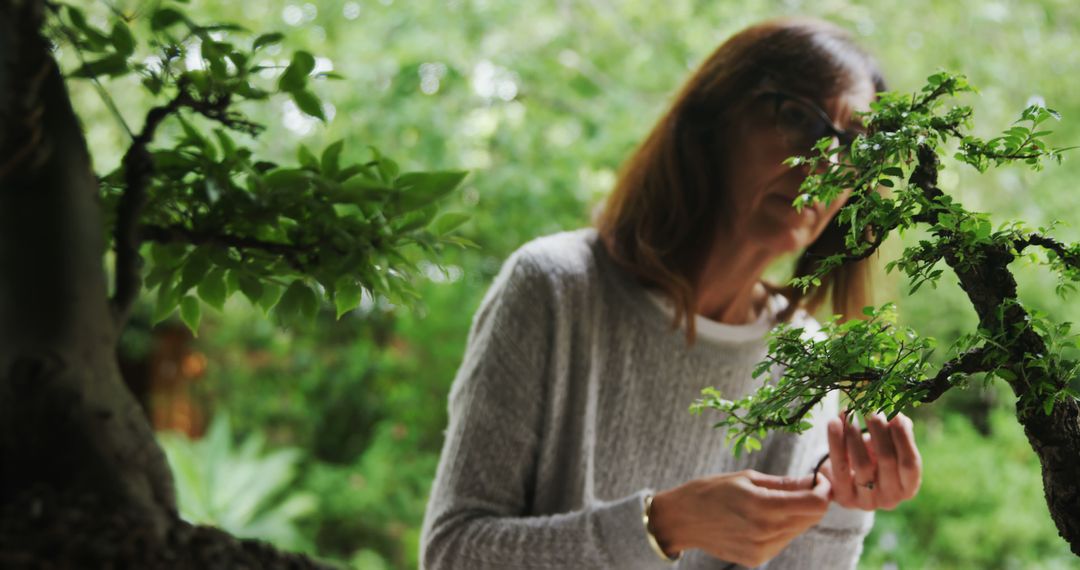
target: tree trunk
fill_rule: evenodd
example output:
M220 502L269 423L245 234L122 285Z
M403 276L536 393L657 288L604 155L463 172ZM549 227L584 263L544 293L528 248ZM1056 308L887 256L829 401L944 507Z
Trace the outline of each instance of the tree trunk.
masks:
M1018 413L1018 419L1024 428L1030 444L1040 459L1045 495L1050 514L1063 538L1069 543L1073 553L1080 557L1080 407L1074 399L1056 405L1052 413L1048 416L1040 411L1033 411L1025 416Z
M35 484L44 484L60 492L89 493L118 508L136 514L161 537L176 514L171 474L141 408L123 385L116 361L117 326L109 305L103 261L104 239L97 185L82 132L56 64L39 32L42 14L38 2L0 4L0 134L0 334L0 502L6 504Z
M120 319L110 304L104 268L104 233L97 185L81 127L73 110L61 75L41 34L43 2L39 0L0 0L0 568L171 568L204 570L208 568L324 569L329 567L302 555L283 553L259 541L238 540L217 529L191 526L178 518L171 473L143 410L122 382L116 355Z

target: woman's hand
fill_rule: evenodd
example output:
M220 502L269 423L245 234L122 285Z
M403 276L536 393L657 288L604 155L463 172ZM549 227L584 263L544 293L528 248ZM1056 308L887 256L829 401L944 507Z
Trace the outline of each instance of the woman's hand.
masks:
M750 567L756 567L776 556L788 543L814 525L824 516L829 504L830 482L825 477L819 478L818 485L812 488L813 476L798 478L780 477L747 470L692 481L654 496L649 526L665 551L672 555L687 549L698 548L718 558Z
M820 470L832 483L832 497L843 507L867 510L883 509L890 510L902 502L915 496L920 486L922 473L921 458L915 443L911 420L901 413L888 422L882 414L866 415L869 433L864 434L841 413L840 417L830 420L828 426L829 458Z

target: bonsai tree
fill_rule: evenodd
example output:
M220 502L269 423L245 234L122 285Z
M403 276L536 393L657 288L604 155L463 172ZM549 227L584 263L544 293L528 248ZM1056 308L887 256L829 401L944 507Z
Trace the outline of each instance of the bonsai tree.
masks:
M1017 221L994 228L987 214L969 210L938 187L937 179L947 142L956 143L955 159L980 171L1018 161L1038 170L1048 159L1060 162L1064 148L1051 148L1044 142L1046 121L1061 118L1052 110L1038 104L1024 109L1018 120L1000 136L984 141L969 134L973 110L967 106L943 107L944 98L973 89L962 76L942 72L928 77L928 84L914 95L884 93L864 119L868 130L849 149L829 149L829 140L820 141L811 157L792 157L787 163L813 167L794 206L798 208L814 200L832 201L846 188L854 189L848 202L836 217L847 230L843 252L818 259L811 272L792 281L803 289L820 284L822 278L839 265L869 257L892 232L924 227L927 235L886 265L886 270L901 270L910 280L912 294L925 284L935 285L948 267L958 280L978 319L978 327L960 338L944 364L933 370L928 358L936 342L896 323L893 305L864 308L865 319L826 321L819 334L811 335L800 327L781 325L770 334L769 357L755 368L755 376L763 375L775 365L783 366L782 376L746 397L732 402L710 387L692 407L693 412L709 408L725 412L716 426L727 428L736 452L756 449L767 430L805 431L810 411L833 389L845 394L848 410L863 414L882 412L891 418L907 407L933 402L946 392L979 376L1005 382L1016 396L1016 416L1041 463L1046 502L1060 534L1080 557L1080 394L1071 386L1080 364L1070 352L1077 344L1068 322L1054 323L1048 316L1028 308L1019 300L1016 281L1008 265L1026 255L1059 274L1058 294L1069 293L1080 276L1080 245L1059 242L1046 228L1032 229Z
M297 164L281 165L257 158L255 138L263 129L239 110L275 97L289 97L303 113L326 120L313 86L321 77L312 54L295 50L287 66L264 65L261 50L284 39L279 33L250 36L237 25L197 23L180 4L150 3L129 14L114 7L107 27L95 26L78 7L34 0L0 1L0 137L0 468L0 567L47 558L65 566L104 566L108 560L127 560L132 567L218 563L229 566L270 567L276 556L269 549L184 525L177 517L172 477L145 415L121 380L116 360L117 341L139 296L155 288L155 319L164 319L177 310L192 330L198 326L203 303L220 310L228 297L238 292L286 325L312 318L324 299L334 304L339 317L359 304L364 291L406 304L413 298L409 282L418 261L435 258L446 244L469 245L449 233L468 218L464 213L440 213L439 200L460 185L464 172L400 172L396 163L372 148L372 158L354 164L343 159L343 142L330 143L318 156L301 145ZM131 139L118 169L101 175L94 174L81 126L68 95L66 81L91 81ZM139 124L129 128L105 86L112 78L136 78L152 103ZM57 49L78 56L78 66L62 70ZM112 261L111 292L105 261Z

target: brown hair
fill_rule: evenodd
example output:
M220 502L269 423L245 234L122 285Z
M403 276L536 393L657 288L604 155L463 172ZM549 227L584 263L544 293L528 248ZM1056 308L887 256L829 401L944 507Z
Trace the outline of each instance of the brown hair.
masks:
M864 77L872 81L877 92L887 90L875 60L855 44L850 35L833 24L813 19L771 20L743 30L723 43L697 70L677 96L674 103L622 169L615 188L595 222L604 244L614 261L648 286L658 287L675 302L674 328L685 318L688 343L694 341L695 286L716 233L716 221L727 212L727 191L717 185L723 178L719 159L726 151L723 134L748 102L748 95L768 83L817 102L845 92ZM828 274L817 287L806 291L766 284L771 291L785 295L790 302L779 318L787 321L800 306L813 313L831 293L832 309L847 318L858 316L868 297L869 264L865 260L844 265ZM843 248L843 229L833 220L796 262L795 277L811 274L818 260Z

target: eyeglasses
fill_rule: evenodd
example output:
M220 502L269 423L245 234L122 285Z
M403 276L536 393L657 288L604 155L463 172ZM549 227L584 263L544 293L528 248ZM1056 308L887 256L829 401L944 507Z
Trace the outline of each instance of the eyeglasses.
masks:
M813 153L814 145L823 138L837 138L842 149L846 151L857 136L864 133L860 129L845 130L836 126L827 113L811 101L795 95L777 91L767 91L759 96L773 100L773 120L778 131L792 155L807 156Z

